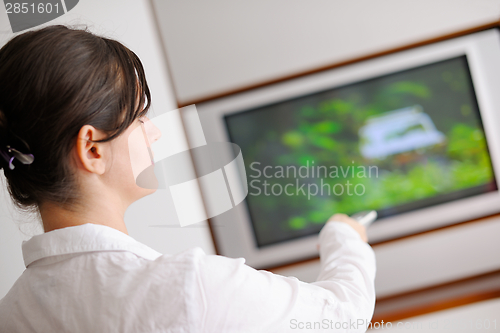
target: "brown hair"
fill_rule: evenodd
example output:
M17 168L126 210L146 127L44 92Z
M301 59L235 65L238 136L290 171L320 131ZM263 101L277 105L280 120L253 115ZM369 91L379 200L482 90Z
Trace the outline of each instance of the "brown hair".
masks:
M80 197L69 156L81 127L88 124L107 133L107 138L95 142L109 141L117 137L131 125L135 119L146 114L150 106L150 94L142 64L136 54L117 41L97 36L85 30L79 30L58 25L24 33L10 40L0 51L0 145L4 146L15 137L25 140L36 160L30 165L16 164L15 170L3 167L8 183L8 190L17 207L26 211L36 210L43 202L54 202L71 210Z

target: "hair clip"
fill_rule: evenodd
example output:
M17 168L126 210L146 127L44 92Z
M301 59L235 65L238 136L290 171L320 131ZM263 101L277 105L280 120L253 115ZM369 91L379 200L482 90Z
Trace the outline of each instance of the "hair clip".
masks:
M15 158L16 159L25 165L33 163L34 159L34 155L32 154L26 154L22 153L16 149L8 145L6 145L4 149L0 148L0 156L6 161L8 165L10 170L13 170L15 167L13 163ZM0 169L2 168L0 164Z

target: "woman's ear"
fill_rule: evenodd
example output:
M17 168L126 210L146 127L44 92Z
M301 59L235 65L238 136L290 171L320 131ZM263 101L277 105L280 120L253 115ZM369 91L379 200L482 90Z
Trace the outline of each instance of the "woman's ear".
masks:
M102 143L96 143L91 141L101 139L101 132L91 125L84 125L79 131L76 144L76 152L78 161L79 161L84 169L90 172L100 175L104 174L106 168L105 153L105 145Z

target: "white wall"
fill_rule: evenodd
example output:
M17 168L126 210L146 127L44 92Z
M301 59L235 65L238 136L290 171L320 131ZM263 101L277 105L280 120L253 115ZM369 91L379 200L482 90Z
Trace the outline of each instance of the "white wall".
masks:
M200 1L153 0L158 15L161 32L167 46L167 52L178 100L182 103L313 69L352 58L427 39L484 23L498 20L500 16L500 0L358 0L354 1L338 0L265 0L243 1L220 0Z
M137 53L144 65L148 82L152 93L153 116L176 108L161 46L153 18L153 11L148 0L82 0L73 10L48 24L88 25L91 31L118 40ZM192 228L182 228L173 226L160 228L151 225L168 225L170 220L176 220L174 207L166 204L165 193L159 190L154 194L144 198L132 205L127 212L125 219L129 233L133 237L162 253L175 253L198 245L208 253L214 253L213 245L207 225L203 223ZM26 223L27 217L16 216L14 209L11 205L4 185L6 180L0 171L1 184L0 189L0 299L4 296L24 269L21 250L21 241L41 231L36 222ZM0 46L2 46L13 36L4 7L0 5ZM182 136L177 140L185 140ZM26 232L20 233L19 228Z

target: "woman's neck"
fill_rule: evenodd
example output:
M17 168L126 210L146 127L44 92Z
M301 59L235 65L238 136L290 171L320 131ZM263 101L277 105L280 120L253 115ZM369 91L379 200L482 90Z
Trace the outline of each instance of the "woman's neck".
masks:
M124 220L125 209L118 209L116 205L109 205L109 200L106 205L102 200L101 202L94 202L83 207L79 207L74 210L69 210L64 208L59 205L51 203L45 203L40 206L40 213L43 223L44 231L47 232L58 229L86 224L89 223L108 226L127 234L128 232Z

